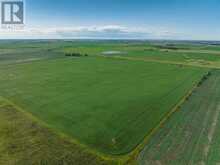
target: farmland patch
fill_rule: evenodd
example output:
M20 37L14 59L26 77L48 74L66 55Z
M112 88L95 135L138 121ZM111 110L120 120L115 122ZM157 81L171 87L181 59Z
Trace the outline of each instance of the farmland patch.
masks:
M101 57L90 57L86 58L78 58L74 60L62 59L55 59L17 65L6 68L0 74L0 87L1 95L5 97L48 124L53 129L60 131L101 152L113 155L124 154L132 151L164 117L201 78L207 70L205 69L189 67L181 67L174 65L115 59L108 59Z
M98 156L84 147L77 144L73 142L68 138L55 133L50 129L40 124L35 120L17 109L12 105L5 103L4 107L0 105L0 165L28 165L43 164L58 165L63 164L86 165L114 165L117 163L112 160L107 160Z
M219 129L218 129L220 122L220 110L219 106L220 98L220 71L213 71L210 77L206 80L195 90L190 98L184 103L179 111L175 113L173 117L169 120L162 129L158 131L155 136L153 136L149 143L142 152L139 158L139 163L142 165L147 165L156 164L157 161L162 165L179 165L192 164L215 165L220 162L220 156L217 148L219 147Z

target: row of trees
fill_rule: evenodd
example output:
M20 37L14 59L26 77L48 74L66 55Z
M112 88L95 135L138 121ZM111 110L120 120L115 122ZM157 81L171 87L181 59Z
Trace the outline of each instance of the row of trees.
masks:
M74 53L65 53L65 56L70 57L83 57L81 56L87 57L88 55L88 54Z
M203 76L199 82L198 81L197 87L199 87L211 76L211 72L208 72L207 74ZM192 94L191 92L186 98L186 100L189 100ZM194 92L194 91L193 90L193 92Z
M198 86L201 86L205 80L206 81L209 77L210 75L211 77L211 72L209 72L205 75L204 75L198 84Z

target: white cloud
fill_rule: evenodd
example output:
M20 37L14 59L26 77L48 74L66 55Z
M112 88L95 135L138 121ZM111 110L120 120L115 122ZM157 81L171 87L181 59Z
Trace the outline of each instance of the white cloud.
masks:
M8 30L0 29L0 39L7 38L62 38L67 39L70 38L84 38L105 39L176 39L178 38L180 34L174 31L170 31L166 29L160 28L142 28L140 27L138 28L115 25L108 25L106 26L92 26L70 27L48 28L40 27L35 27L33 28L27 27L22 30Z

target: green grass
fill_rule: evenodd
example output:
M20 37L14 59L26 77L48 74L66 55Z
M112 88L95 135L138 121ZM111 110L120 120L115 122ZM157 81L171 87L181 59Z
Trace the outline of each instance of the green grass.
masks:
M103 153L110 154L125 154L132 151L136 146L142 142L145 137L175 105L193 86L199 80L206 70L200 68L186 67L175 65L141 62L98 57L84 57L80 58L70 58L47 60L12 66L5 65L0 72L0 91L2 96L8 99L48 124L53 129L60 131L77 140Z
M3 165L66 165L64 164L72 165L70 164L79 165L115 165L116 162L102 158L98 156L94 153L87 150L86 148L72 142L70 142L69 138L59 135L53 132L53 130L48 129L44 126L39 124L39 122L22 112L17 109L13 106L9 104L5 104L4 106L0 104L0 164Z
M164 126L152 138L141 154L139 160L140 165L164 164L175 165L198 164L215 165L220 163L220 156L219 147L220 142L219 138L220 114L220 71L218 70L212 72L212 75L199 87L194 91L192 95L182 106L180 110L174 114Z

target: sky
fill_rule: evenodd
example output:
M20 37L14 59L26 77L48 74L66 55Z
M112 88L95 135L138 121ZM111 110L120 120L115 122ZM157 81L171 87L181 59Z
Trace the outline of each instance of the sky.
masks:
M46 39L50 38L65 39L120 39L161 39L184 40L220 40L220 0L25 0L25 25L23 29L4 29L0 28L0 39L20 38L23 39Z

